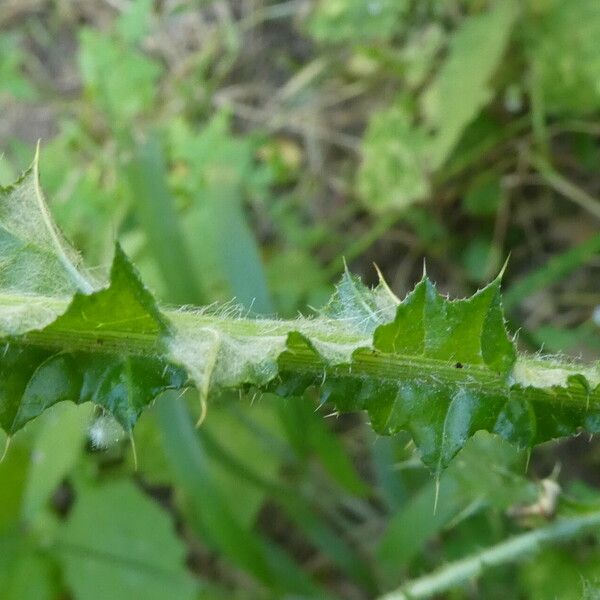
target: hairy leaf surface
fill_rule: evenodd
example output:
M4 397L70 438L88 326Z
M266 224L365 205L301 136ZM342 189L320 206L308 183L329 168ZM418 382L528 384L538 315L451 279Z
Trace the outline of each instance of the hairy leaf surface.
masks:
M499 277L470 298L451 301L441 295L425 275L403 301L398 300L383 281L372 291L346 271L327 306L316 317L291 320L251 319L235 307L189 310L160 309L118 245L107 281L92 279L51 219L41 194L35 165L14 186L0 190L0 261L4 264L0 281L0 332L4 340L0 367L0 426L11 435L55 403L66 400L78 403L91 401L115 417L126 431L131 431L141 411L163 390L195 384L204 400L218 388L255 386L276 391L282 396L301 395L309 386L318 389L322 401L341 411L366 410L374 429L384 435L409 430L424 462L439 473L478 429L493 432L522 447L574 433L581 428L593 432L600 431L600 367L518 355L515 344L506 331L502 312Z

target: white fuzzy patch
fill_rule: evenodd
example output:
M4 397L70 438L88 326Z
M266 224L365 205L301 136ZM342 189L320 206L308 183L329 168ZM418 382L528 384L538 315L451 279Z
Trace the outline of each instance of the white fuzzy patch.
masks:
M592 388L600 384L600 368L586 368L573 366L573 368L565 368L564 363L559 366L550 359L545 361L541 360L519 359L515 365L513 371L513 375L514 383L527 387L527 386L543 388L550 388L554 386L563 387L567 386L567 377L579 374L584 376L588 381Z
M97 418L90 426L88 432L88 437L93 448L100 450L105 450L117 444L123 439L125 432L119 423L113 417L104 415Z

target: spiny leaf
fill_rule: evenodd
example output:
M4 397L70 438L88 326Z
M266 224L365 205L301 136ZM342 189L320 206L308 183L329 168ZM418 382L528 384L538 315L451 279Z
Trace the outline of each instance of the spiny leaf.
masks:
M115 344L121 338L126 338L129 347L133 336L150 336L156 338L169 330L168 321L160 312L151 294L142 284L136 272L118 244L117 243L110 276L110 285L90 294L76 293L66 313L60 316L51 324L45 328L44 332L49 333L68 331L70 335L84 336L91 331L95 332L93 338L98 339L98 333L115 338Z
M185 384L186 375L160 358L159 335L168 331L168 324L157 308L149 292L144 288L128 260L117 245L109 286L89 294L77 293L64 313L42 330L31 331L6 343L0 367L0 424L7 433L12 434L49 407L61 401L70 400L79 403L91 401L112 413L127 431L131 430L141 410L151 402L158 393L170 387L180 387ZM34 314L33 323L40 320Z
M38 152L36 154L33 164L14 185L4 188L0 186L0 290L17 294L46 294L52 296L67 296L78 290L90 293L95 287L92 277L82 269L81 261L75 250L67 243L51 216L40 188L38 168Z
M375 328L372 345L355 350L348 364L331 366L315 347L313 340L297 332L289 333L286 352L280 354L280 376L283 380L276 388L282 395L299 393L310 384L320 386L322 402L332 403L339 411L366 410L376 431L383 434L394 434L401 430L410 431L425 463L439 473L477 430L485 430L497 433L523 447L575 433L579 427L596 432L600 424L600 373L598 369L574 370L543 361L521 358L518 363L514 344L507 335L502 314L498 279L468 299L451 301L441 296L426 276L398 306L395 320ZM301 365L308 362L318 366L312 376L304 372L300 375Z
M359 278L351 274L346 265L343 275L328 303L322 311L323 315L333 319L346 321L349 327L365 333L372 333L375 327L392 319L399 301L382 279L378 287L372 290L365 286Z
M59 234L42 200L35 166L16 185L0 192L0 258L6 271L0 279L0 336L5 343L0 368L0 426L11 435L50 406L60 401L93 402L115 417L130 432L140 413L163 389L196 385L205 401L211 392L226 387L243 388L250 385L277 391L281 395L300 395L311 385L338 411L366 410L375 431L391 435L402 429L410 432L424 462L438 474L478 429L493 432L523 448L582 429L600 432L600 367L518 355L503 322L499 278L467 299L450 301L441 295L426 276L401 303L382 282L372 291L346 271L330 302L315 319L250 319L233 306L212 310L161 310L118 245L108 281L99 284L87 276L74 251ZM46 276L32 285L29 266L35 274L44 266Z
M131 264L117 244L109 281L105 283L96 282L83 267L76 251L68 244L51 218L39 186L37 154L33 164L15 185L0 191L0 247L5 276L0 281L0 327L3 332L11 336L5 344L0 369L0 424L7 433L12 434L49 407L63 400L71 400L77 403L92 401L110 412L127 431L131 430L141 410L164 389L185 384L186 375L168 364L160 350L160 336L168 332L169 326L148 290L144 287Z
M419 355L434 359L453 362L457 368L467 365L484 365L496 372L506 374L513 365L516 358L515 347L508 337L504 324L500 298L500 278L468 299L449 301L442 297L428 278L424 278L398 307L395 318L390 324L379 326L374 335L374 347L385 353Z

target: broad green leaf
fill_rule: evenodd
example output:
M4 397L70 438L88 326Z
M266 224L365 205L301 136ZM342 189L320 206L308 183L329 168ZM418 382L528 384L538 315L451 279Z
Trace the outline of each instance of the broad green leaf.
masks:
M57 533L56 550L63 568L66 582L79 600L104 600L108 595L115 600L138 598L162 600L166 597L183 600L196 598L197 584L184 568L185 548L182 542L176 538L171 518L132 484L124 481L118 481L98 487L85 487L78 490L76 503L68 519ZM91 530L90 523L95 523Z
M60 404L44 414L44 421L33 445L31 456L31 464L27 473L27 481L24 492L21 513L24 520L30 522L44 505L64 478L74 466L79 458L82 447L87 436L87 432L91 416L91 405L77 407L67 404Z
M52 600L57 597L57 593L51 561L39 551L22 533L13 532L9 534L0 535L0 589L3 600Z

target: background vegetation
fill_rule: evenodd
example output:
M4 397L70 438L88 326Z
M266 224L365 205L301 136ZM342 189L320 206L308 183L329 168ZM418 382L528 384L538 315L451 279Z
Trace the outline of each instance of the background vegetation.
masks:
M375 261L399 297L412 287L424 268L451 296L467 296L495 276L510 252L504 283L506 316L523 349L597 359L600 346L600 202L600 4L595 0L460 1L340 0L269 2L265 0L2 0L0 8L0 184L9 183L30 163L36 141L42 139L42 181L55 216L89 262L106 271L117 237L158 296L166 303L207 304L235 299L254 313L288 316L322 305L343 268L342 256L367 282L376 283ZM0 596L12 599L247 598L298 597L370 599L426 572L551 520L552 506L524 519L518 505L552 500L550 474L562 487L559 511L598 501L599 446L594 437L544 445L528 456L487 434L474 437L440 479L438 508L433 512L436 485L406 436L377 438L360 415L332 416L311 397L285 400L252 392L212 398L202 428L193 429L197 399L165 397L143 416L134 432L139 464L135 471L130 443L112 420L86 406L58 405L18 434L0 468ZM600 576L598 538L590 536L492 570L448 598L593 598Z

